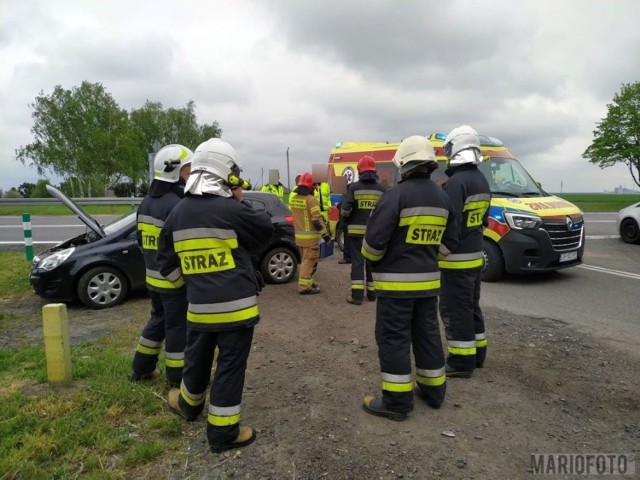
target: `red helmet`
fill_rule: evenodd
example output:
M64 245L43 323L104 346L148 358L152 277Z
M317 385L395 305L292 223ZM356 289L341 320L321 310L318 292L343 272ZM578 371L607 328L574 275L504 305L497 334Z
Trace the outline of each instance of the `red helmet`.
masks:
M370 156L366 155L359 159L358 164L358 172L363 173L367 171L371 171L376 172L376 161Z
M312 174L308 172L305 172L300 178L299 182L298 183L299 186L304 186L309 188L313 188L314 186L313 180L312 178Z

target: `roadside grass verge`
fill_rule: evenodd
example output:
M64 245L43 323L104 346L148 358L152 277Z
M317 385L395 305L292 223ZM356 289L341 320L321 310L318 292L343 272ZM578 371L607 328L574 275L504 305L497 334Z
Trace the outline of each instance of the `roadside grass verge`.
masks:
M602 194L577 193L573 194L553 194L559 197L578 206L583 212L616 212L632 204L640 201L640 194Z
M73 212L62 203L57 205L0 205L0 216L20 216L24 213L28 213L33 216L36 215L73 215ZM98 205L80 205L81 208L90 215L95 215L126 214L138 208L135 204L133 210L130 205L121 205L123 204L111 205L100 204Z
M0 479L29 478L131 478L138 469L152 462L161 461L161 457L169 452L174 459L182 444L181 436L184 423L182 419L166 411L162 398L167 394L163 378L140 384L131 384L128 379L132 359L131 344L136 332L133 326L117 331L96 341L72 348L73 386L66 388L51 388L47 382L45 357L43 347L31 346L12 349L0 349Z
M10 301L24 296L31 293L32 290L29 281L29 275L31 268L31 263L26 258L24 251L0 251L0 301ZM3 312L0 311L0 321L3 317Z

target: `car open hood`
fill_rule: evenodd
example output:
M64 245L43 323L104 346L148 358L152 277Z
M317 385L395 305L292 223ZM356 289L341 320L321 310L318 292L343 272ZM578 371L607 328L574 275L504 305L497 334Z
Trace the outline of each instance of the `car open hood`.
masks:
M51 185L45 185L48 192L59 200L77 215L79 219L98 235L103 239L106 235L104 231L98 222L89 215L70 199L59 190Z

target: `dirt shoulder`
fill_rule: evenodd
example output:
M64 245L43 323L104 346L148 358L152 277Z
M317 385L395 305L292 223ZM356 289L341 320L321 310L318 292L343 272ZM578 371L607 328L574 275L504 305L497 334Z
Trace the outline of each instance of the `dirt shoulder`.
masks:
M256 330L247 372L242 421L259 429L256 443L240 451L215 456L207 450L204 418L184 425L184 450L170 453L132 476L161 478L336 479L454 478L483 479L527 478L531 453L620 453L637 451L640 437L640 360L556 321L515 315L492 308L485 308L489 346L486 368L477 371L471 379L450 379L447 383L447 397L441 410L432 410L418 399L408 421L396 422L370 416L361 410L362 396L379 392L380 376L374 333L375 303L355 307L344 302L349 286L349 267L331 259L321 262L317 278L323 293L315 296L298 296L295 285L268 286L259 297L262 319ZM93 313L78 307L70 309L73 339L87 339L106 333L112 326L133 321L145 324L148 302L140 297L116 309ZM2 326L2 346L38 339L36 320L32 332ZM32 309L36 319L41 305L33 301L3 308ZM455 438L442 435L444 431L454 432Z

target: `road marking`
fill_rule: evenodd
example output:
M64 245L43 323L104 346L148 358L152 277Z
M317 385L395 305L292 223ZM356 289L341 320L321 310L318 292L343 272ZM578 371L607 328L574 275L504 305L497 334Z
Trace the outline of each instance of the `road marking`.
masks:
M610 274L613 275L640 280L640 274L615 270L610 269L606 268L589 265L582 264L577 267L597 272Z
M620 237L617 235L587 235L585 238L589 240L593 240L612 239L616 239Z
M55 228L86 227L86 225L82 224L60 225L34 225L32 221L32 228ZM22 227L21 223L20 225L0 225L0 228L22 228Z
M36 244L40 244L44 245L51 244L58 244L64 242L64 240L57 240L53 241L34 241L31 243ZM24 245L24 241L0 241L0 246L3 245Z

